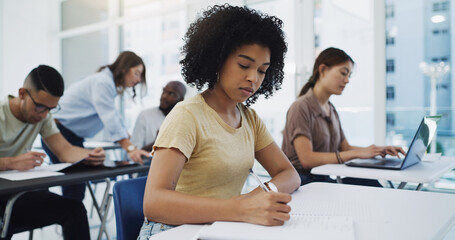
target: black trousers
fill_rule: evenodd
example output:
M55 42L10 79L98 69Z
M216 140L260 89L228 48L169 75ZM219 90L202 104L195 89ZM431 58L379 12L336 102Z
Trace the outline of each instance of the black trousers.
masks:
M14 233L20 232L55 224L61 225L63 230L63 236L65 240L90 239L90 235L86 209L81 201L63 197L48 191L31 191L33 192L28 192L19 197L14 204L9 227L6 239L10 239ZM9 196L0 196L0 213L3 215Z
M62 186L62 195L66 197L71 198L82 201L85 196L85 184L74 184L76 185ZM56 124L64 138L70 143L75 146L83 147L84 139L78 136L68 129L58 123ZM42 146L46 153L49 157L52 163L61 163L59 159L55 156L45 143L43 140L41 140Z

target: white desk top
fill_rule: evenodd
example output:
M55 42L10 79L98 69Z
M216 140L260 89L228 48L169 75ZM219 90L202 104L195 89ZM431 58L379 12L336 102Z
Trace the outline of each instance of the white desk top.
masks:
M399 191L392 189L325 183L313 183L303 186L292 195L293 199L290 204L293 209L300 208L299 211L303 211L309 214L320 215L349 216L354 219L355 239L366 239L411 239L415 240L442 239L447 233L455 222L455 195L449 194L412 191ZM194 239L198 231L204 225L184 225L155 235L150 239Z
M323 175L332 175L359 178L372 179L419 183L430 183L437 180L445 173L455 168L455 157L446 157L444 156L433 162L421 162L403 170L392 170L356 167L351 167L340 164L328 164L313 168L311 171L312 174Z

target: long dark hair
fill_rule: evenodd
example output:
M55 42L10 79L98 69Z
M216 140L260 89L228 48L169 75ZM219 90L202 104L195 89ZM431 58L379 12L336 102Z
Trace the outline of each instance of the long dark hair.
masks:
M299 94L299 97L305 94L309 89L314 87L320 76L319 69L319 65L323 64L329 67L335 66L349 61L355 64L353 60L347 53L340 49L331 47L322 51L316 59L313 68L312 76L310 77L308 81L302 88Z
M141 75L141 84L145 86L146 84L146 70L145 65L142 59L137 55L133 52L129 51L124 51L118 56L114 63L109 65L103 66L98 69L98 72L102 70L107 67L110 69L113 74L114 78L115 85L118 93L122 94L125 90L124 83L124 75L128 72L130 68L135 67L139 65L142 65L144 69ZM136 95L135 87L133 87L133 100Z

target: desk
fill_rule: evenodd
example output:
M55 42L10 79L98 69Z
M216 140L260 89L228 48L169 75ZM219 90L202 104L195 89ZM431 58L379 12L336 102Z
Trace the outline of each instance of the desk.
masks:
M14 194L10 199L6 207L4 217L4 227L0 229L6 234L5 230L8 226L11 212L15 199L25 192L30 191L44 189L55 186L63 186L87 182L95 180L103 179L107 179L121 175L148 171L149 166L143 165L131 165L129 166L124 166L115 168L95 167L89 167L79 170L71 172L61 176L57 176L34 179L18 181L12 181L4 179L0 179L0 195ZM99 206L96 204L99 216L102 222L98 238L100 238L104 229L105 219L107 214L107 210L104 215L100 213L109 208L111 199L110 197L104 197L102 202ZM89 189L94 203L97 203L94 195L89 185Z
M401 189L409 182L418 183L417 191L421 189L425 183L429 184L439 179L445 173L455 168L455 157L450 157L442 156L440 159L432 162L423 161L417 164L403 170L392 170L356 167L349 167L342 164L328 164L313 168L311 171L312 174L321 175L337 175L337 182L340 182L340 176L352 177L357 178L374 179L400 182L398 188Z
M349 216L353 218L354 222L355 239L381 240L386 239L410 239L417 240L442 239L454 224L455 220L455 195L450 194L414 191L398 191L391 189L328 183L310 183L299 188L299 190L292 194L293 198L290 204L293 209L300 207L299 211L304 211L309 214L322 215L328 215ZM195 239L195 235L203 225L184 225L158 234L150 238L155 240L186 239Z

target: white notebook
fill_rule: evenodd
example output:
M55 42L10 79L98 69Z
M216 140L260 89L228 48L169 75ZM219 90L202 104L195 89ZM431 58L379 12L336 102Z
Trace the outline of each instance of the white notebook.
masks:
M281 226L265 226L239 222L216 222L209 226L203 227L198 234L197 239L218 240L275 240L298 239L313 239L311 240L324 239L351 240L355 239L354 226L352 217L342 216L324 216L300 214L291 214L291 219Z

